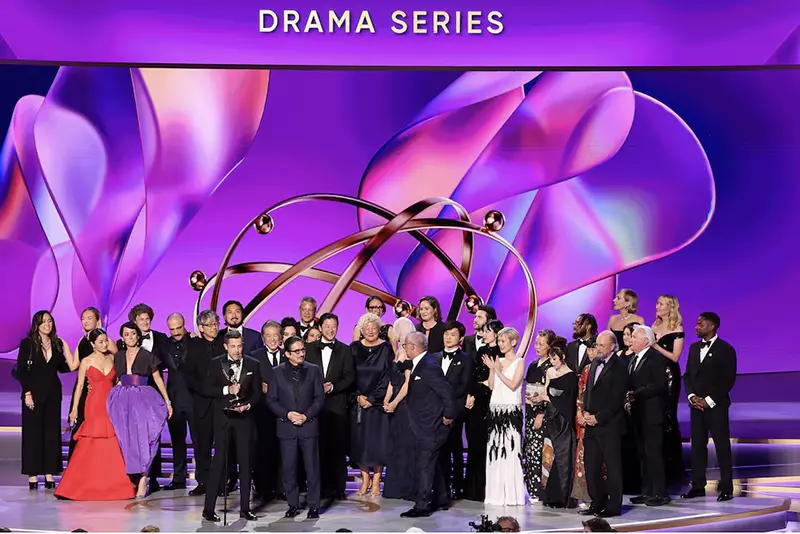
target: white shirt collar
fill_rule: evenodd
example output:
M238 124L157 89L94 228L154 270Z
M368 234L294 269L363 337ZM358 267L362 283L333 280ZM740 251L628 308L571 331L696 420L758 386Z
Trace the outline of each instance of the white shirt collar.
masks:
M714 342L718 339L718 335L716 333L715 336L711 338L708 342L709 343L708 348L710 348L710 346L714 344Z
M417 357L413 358L412 363L413 367L416 367L419 362L427 353L427 351L425 351L418 355Z
M651 347L648 347L637 353L636 354L637 358L639 358L643 356L647 351Z

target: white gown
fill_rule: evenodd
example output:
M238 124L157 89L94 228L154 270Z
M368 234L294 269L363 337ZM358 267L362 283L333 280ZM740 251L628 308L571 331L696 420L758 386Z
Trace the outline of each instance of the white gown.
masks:
M496 376L490 400L488 420L489 435L487 448L485 504L499 506L525 505L525 488L521 462L522 446L522 413L521 388L523 381L517 389L513 391ZM517 358L514 362L503 370L503 376L512 380L518 365L524 365L522 358Z

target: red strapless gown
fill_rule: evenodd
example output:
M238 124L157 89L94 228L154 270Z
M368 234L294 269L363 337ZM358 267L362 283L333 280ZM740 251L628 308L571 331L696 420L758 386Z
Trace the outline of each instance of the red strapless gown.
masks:
M85 407L85 419L75 437L77 443L76 447L55 493L56 498L85 501L98 501L131 499L135 497L135 489L126 472L119 444L107 412L106 404L109 393L114 385L115 373L113 369L106 376L97 367L89 367L85 376L92 389L87 395Z

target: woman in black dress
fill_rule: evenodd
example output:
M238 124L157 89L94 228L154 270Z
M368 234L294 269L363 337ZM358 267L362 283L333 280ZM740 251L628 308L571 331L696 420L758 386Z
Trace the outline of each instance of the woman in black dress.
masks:
M523 451L523 465L526 488L530 497L531 501L539 501L542 497L542 468L544 441L544 406L537 400L526 393L525 433ZM533 345L538 359L530 364L524 381L528 384L544 386L546 380L546 372L551 366L549 355L552 344L556 341L557 335L550 329L545 329L538 332Z
M444 351L444 343L443 339L444 331L444 324L442 321L442 315L440 303L434 296L425 296L419 300L417 315L420 322L415 329L419 332L425 333L428 339L428 347L427 352L432 354Z
M676 297L667 294L659 296L656 305L656 319L651 327L656 337L656 344L652 347L667 359L667 374L668 388L664 432L664 456L667 484L671 486L683 485L685 477L685 467L683 462L682 441L677 415L678 405L681 399L681 372L679 361L683 349L685 335L683 329L679 303Z
M62 472L61 416L62 386L58 374L73 371L79 367L79 361L73 355L66 343L58 337L54 318L47 310L34 313L29 335L21 341L17 358L17 375L22 388L22 473L28 475L30 490L38 489L38 475L45 475L45 489L55 489L54 475Z
M393 330L397 335L396 356L390 371L390 380L384 401L384 411L390 415L390 436L392 448L387 461L383 493L386 498L414 500L416 491L415 480L415 465L414 438L410 423L410 414L407 407L406 398L413 362L408 359L402 346L408 334L415 331L415 327L409 318L400 318L395 322Z
M389 373L393 359L394 353L390 343L379 338L381 322L377 315L368 314L361 320L363 339L352 343L351 348L355 366L354 402L351 412L351 442L350 461L358 467L361 473L361 486L356 495L362 496L370 492L370 496L380 496L380 486L382 471L391 450L389 417L383 410L383 404L389 381Z
M577 404L578 378L565 363L566 349L558 344L554 344L549 353L551 366L546 373L545 396L541 398L545 412L545 433L553 445L554 459L543 495L543 501L546 506L553 508L563 508L569 505L572 486L576 439L575 419Z
M623 330L625 326L633 323L644 324L644 319L636 313L638 309L638 296L635 291L628 289L620 289L613 300L615 314L610 317L608 325L608 329L612 331L617 338L617 344L620 349L623 345Z
M468 435L469 450L467 460L465 482L465 498L474 501L484 501L485 497L486 475L486 462L489 431L487 424L491 394L491 390L488 386L490 370L483 361L484 355L494 360L501 356L501 352L497 344L497 335L505 327L500 320L491 320L484 325L481 334L484 344L478 351L474 365L469 397L467 403Z

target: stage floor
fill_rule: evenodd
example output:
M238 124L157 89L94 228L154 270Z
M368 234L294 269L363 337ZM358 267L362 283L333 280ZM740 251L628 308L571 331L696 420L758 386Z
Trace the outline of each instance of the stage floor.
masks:
M319 520L306 520L305 514L293 519L283 518L286 503L277 501L256 509L259 521L247 522L238 519L238 493L233 494L228 527L201 522L202 497L189 497L185 491L159 492L145 499L133 501L89 502L60 501L54 498L51 491L32 492L21 486L0 486L0 526L31 531L71 531L80 527L88 531L137 532L146 525L156 525L163 531L181 532L234 531L279 532L332 532L340 528L347 528L356 532L404 532L413 527L429 532L470 531L469 521L479 521L480 514L488 514L492 520L501 515L511 515L518 519L524 531L580 531L583 518L574 510L549 510L538 504L514 507L492 507L473 502L459 501L450 510L438 512L429 518L403 519L398 515L410 507L409 502L378 498L357 498L335 503L323 512ZM717 503L714 497L689 501L676 501L664 507L626 506L624 515L609 522L621 531L641 531L661 529L691 531L762 531L777 530L785 527L788 501L780 498L737 498L727 503ZM218 512L221 516L222 502L218 500Z

